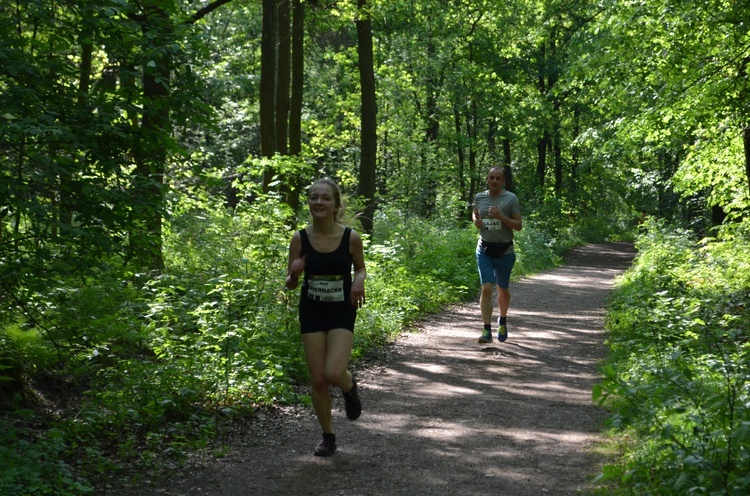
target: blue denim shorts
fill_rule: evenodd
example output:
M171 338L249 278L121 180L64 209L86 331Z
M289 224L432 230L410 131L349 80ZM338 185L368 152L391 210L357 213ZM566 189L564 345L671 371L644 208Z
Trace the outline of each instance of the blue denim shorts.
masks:
M506 253L498 258L490 258L479 248L476 249L476 258L481 284L494 283L504 289L508 289L510 282L511 272L516 260L516 256L515 252Z

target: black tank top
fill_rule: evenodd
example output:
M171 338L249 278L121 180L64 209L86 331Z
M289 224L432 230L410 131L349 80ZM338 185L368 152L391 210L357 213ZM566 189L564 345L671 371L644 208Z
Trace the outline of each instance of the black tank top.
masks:
M349 250L350 228L346 228L339 245L332 253L320 253L313 248L305 231L301 230L302 254L306 256L305 273L299 301L299 313L300 329L302 333L325 331L337 328L344 328L353 332L356 319L357 307L352 305L349 298L352 284L352 258Z
M333 252L323 253L316 251L312 245L305 230L300 231L302 243L302 254L306 256L305 263L305 273L303 285L301 291L301 297L306 300L336 303L344 302L350 306L349 297L352 284L352 259L349 248L351 228L346 227L339 245Z

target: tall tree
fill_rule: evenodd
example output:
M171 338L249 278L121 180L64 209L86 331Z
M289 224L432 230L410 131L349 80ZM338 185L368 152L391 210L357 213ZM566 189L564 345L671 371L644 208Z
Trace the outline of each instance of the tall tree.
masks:
M302 152L302 119L304 80L304 24L305 8L302 0L292 0L291 60L291 86L289 128L289 156L298 157ZM298 210L300 203L300 179L299 174L294 174L285 181L289 184L287 196L287 202L294 213Z
M276 93L277 59L276 43L278 30L277 11L277 0L263 0L263 23L261 47L260 108L260 134L261 156L272 159L277 150L275 116ZM263 172L263 190L268 191L271 182L276 172L273 168L267 167Z
M364 214L361 221L364 232L372 233L374 214L376 208L375 199L376 183L375 179L377 146L377 110L372 33L372 23L366 0L358 0L358 17L356 22L358 45L358 62L360 78L361 96L361 158L359 176L358 194L364 198L366 204Z
M613 113L610 128L619 131L618 144L634 143L635 149L622 148L619 155L638 171L659 162L665 179L653 189L654 197L674 188L684 196L678 207L687 218L694 209L690 205L705 204L704 217L709 223L712 209L719 206L737 220L750 206L750 171L744 134L750 121L747 61L748 54L747 31L749 6L747 1L734 2L708 1L689 5L675 0L652 0L645 8L634 4L604 4L609 7L590 31L589 54L585 61L593 84L584 87L598 92L598 101L607 103ZM659 212L666 217L670 212Z
M145 56L142 62L144 103L138 141L135 151L136 173L133 190L133 230L130 237L132 255L138 264L151 269L163 269L162 241L163 190L168 148L167 143L171 134L170 111L168 97L170 93L173 66L172 53L169 47L173 42L177 30L163 0L147 0L142 3L142 11L132 16L140 27L142 36L142 48Z
M278 50L277 55L275 109L274 115L276 134L275 143L277 152L282 155L287 155L289 149L288 145L289 127L290 99L291 71L291 0L278 0L277 9L277 34L278 40L277 44Z

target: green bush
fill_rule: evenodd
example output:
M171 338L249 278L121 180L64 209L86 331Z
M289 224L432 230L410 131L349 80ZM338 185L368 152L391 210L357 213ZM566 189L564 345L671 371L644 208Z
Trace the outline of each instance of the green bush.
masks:
M641 494L746 494L750 491L750 358L750 251L746 238L696 240L687 232L671 228L662 222L649 221L637 241L639 254L631 270L620 280L618 289L611 302L607 322L611 355L604 369L604 380L594 391L594 398L612 409L611 426L630 440L623 462L606 467L601 478L617 481Z
M93 489L89 483L76 474L73 468L59 457L69 449L65 439L65 434L60 428L51 428L42 432L30 428L20 427L6 420L0 420L0 457L3 461L3 468L0 472L0 494L15 495L58 495L62 496L92 493ZM39 420L29 410L21 410L16 412L19 424L31 425Z
M9 488L24 484L28 494L82 492L123 471L122 466L138 465L140 474L158 472L193 450L208 449L222 425L236 416L251 414L255 409L281 403L307 402L308 379L297 319L298 290L289 291L284 288L288 243L296 226L290 225L291 213L278 197L259 198L232 211L204 200L180 198L164 228L165 272L155 275L135 274L123 263L103 263L83 276L57 280L30 299L34 314L43 316L6 327L6 336L14 336L13 364L20 364L31 380L30 388L39 399L55 404L55 414L24 430L10 427L24 421L22 410L9 411L5 442L9 463L0 472L0 478ZM474 227L451 216L429 220L405 215L396 209L384 208L377 213L375 233L364 237L368 273L366 306L359 312L353 354L355 361L385 345L419 319L443 309L449 303L475 299L480 291L474 256L478 234ZM550 237L530 220L516 238L517 263L514 278L554 265L563 249L579 240ZM444 198L446 212L455 212L461 207L454 199ZM11 367L8 354L0 356L0 367Z

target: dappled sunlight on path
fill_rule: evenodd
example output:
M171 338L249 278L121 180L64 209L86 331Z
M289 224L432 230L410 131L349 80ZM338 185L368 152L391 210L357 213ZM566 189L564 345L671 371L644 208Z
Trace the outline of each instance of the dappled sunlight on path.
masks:
M362 417L355 422L347 421L337 394L334 415L339 451L329 460L311 456L319 431L311 411L304 421L283 426L266 437L253 438L220 461L215 461L174 483L167 494L234 494L391 495L453 494L458 495L576 495L596 471L595 444L604 414L591 403L591 390L598 380L597 364L606 354L602 329L605 303L616 276L626 269L634 254L632 246L620 242L583 247L572 252L568 265L511 284L512 302L509 317L509 338L506 343L476 344L482 326L477 304L459 306L426 322L420 331L405 335L394 347L393 353L381 364L358 373L364 409Z

